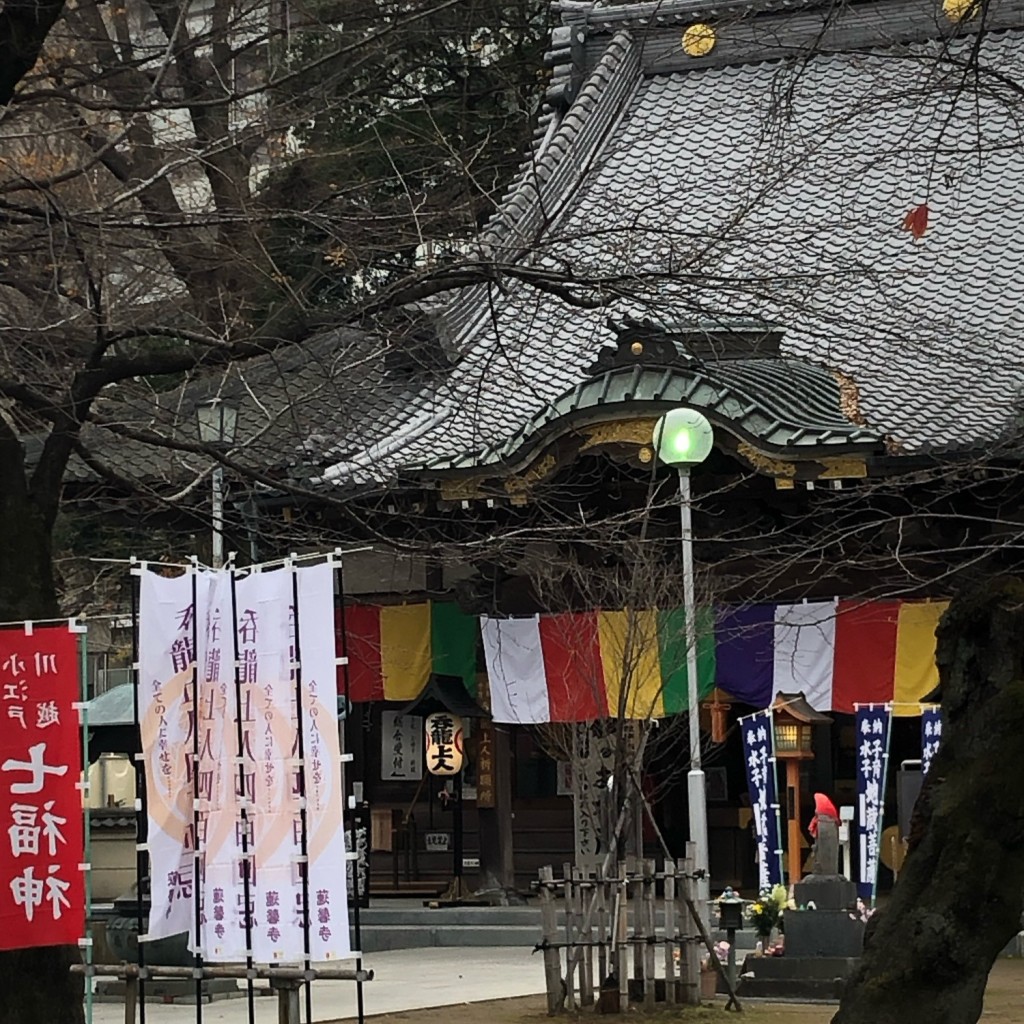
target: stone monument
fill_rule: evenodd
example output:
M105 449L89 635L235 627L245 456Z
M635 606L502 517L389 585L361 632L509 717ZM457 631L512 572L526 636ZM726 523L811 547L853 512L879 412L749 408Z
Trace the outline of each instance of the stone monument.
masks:
M786 909L783 920L785 953L780 957L747 957L742 970L740 993L756 997L811 998L837 999L862 950L864 923L853 911L857 898L856 886L839 872L839 819L831 814L821 814L820 807L810 830L815 839L813 851L813 871L793 887L793 901L797 909Z
M794 900L797 909L788 911L784 917L786 957L859 957L862 948L864 924L860 919L851 919L851 908L855 906L857 897L856 885L839 873L839 820L819 815L817 819L817 833L814 848L814 871L794 886Z

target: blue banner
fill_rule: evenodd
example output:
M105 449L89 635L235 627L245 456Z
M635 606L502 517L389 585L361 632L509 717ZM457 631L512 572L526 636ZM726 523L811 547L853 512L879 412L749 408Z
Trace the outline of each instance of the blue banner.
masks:
M782 857L774 748L773 714L770 708L742 719L741 727L749 791L757 840L759 886L761 890L782 882Z
M891 705L883 704L855 705L857 744L857 783L858 803L857 826L859 856L858 895L873 907L877 882L891 727Z
M938 751L941 742L942 728L941 709L936 706L923 709L921 717L922 743L921 769L923 774L927 774L932 759Z

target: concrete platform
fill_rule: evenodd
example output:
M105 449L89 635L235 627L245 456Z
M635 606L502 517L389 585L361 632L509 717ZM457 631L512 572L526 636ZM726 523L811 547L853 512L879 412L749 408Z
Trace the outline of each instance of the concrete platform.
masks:
M857 963L857 957L795 957L787 954L783 957L748 957L741 968L737 993L742 997L796 1001L836 1001L840 998L847 979Z
M408 1010L518 996L537 995L544 993L544 971L541 957L523 949L444 948L384 952L366 957L363 966L376 972L374 980L364 985L365 1014L397 1013ZM313 983L314 1022L328 1022L352 1018L356 1012L356 987L354 983L324 981ZM205 1024L245 1024L248 1020L248 999L242 997L204 1006L203 1017ZM195 1007L181 1005L146 1004L146 1020L184 1024L195 1020ZM256 1024L277 1024L277 1003L262 982L254 1003ZM93 1024L123 1024L124 1006L105 1003L93 1006Z
M531 950L540 941L542 933L540 907L534 902L523 906L507 907L484 907L474 906L427 908L422 901L394 899L362 910L360 916L363 951L368 953L387 950L446 947L518 947ZM736 935L737 950L746 951L755 949L756 937L752 930L744 930ZM724 939L726 934L714 932L715 942ZM558 922L560 927L564 925L564 915L559 911ZM659 927L664 922L659 914Z

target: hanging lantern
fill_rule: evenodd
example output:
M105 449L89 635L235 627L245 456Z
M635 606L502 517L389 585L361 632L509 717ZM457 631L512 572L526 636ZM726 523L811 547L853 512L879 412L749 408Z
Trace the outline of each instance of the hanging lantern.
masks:
M729 723L728 714L732 706L727 694L716 687L712 692L711 701L704 704L704 707L710 711L711 725L711 739L714 744L721 744L725 742L727 735Z
M458 774L462 770L464 757L463 744L463 726L460 716L445 712L439 712L428 715L425 721L425 753L427 769L432 775L451 776Z

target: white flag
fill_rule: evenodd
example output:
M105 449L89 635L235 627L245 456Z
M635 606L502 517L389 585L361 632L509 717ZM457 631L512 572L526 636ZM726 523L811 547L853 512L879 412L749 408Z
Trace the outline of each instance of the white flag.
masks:
M154 940L188 931L194 939L194 816L192 775L190 770L191 744L191 698L195 653L193 584L200 604L208 584L206 578L192 573L169 579L143 570L140 587L138 695L141 739L145 762L151 889L151 908L147 934Z

